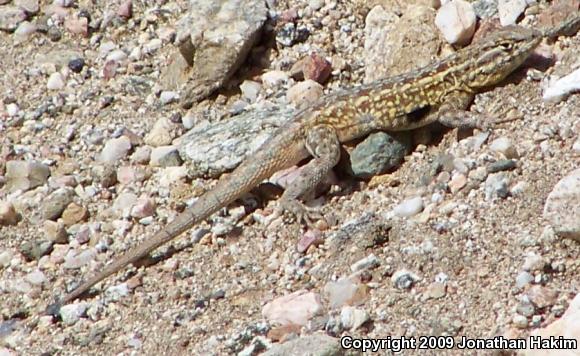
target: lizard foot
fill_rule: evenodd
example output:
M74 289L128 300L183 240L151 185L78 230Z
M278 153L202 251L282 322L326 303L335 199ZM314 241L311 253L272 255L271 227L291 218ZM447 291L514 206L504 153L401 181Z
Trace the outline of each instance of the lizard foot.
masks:
M278 216L290 216L291 221L294 220L300 223L304 223L308 226L313 226L315 221L324 219L324 218L319 208L313 208L305 206L305 205L297 200L281 199L278 204L277 210L276 212Z

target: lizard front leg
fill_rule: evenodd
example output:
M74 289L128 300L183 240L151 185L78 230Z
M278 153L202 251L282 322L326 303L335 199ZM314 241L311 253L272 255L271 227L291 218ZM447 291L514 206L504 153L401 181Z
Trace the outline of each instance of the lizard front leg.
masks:
M473 94L465 92L456 92L447 96L445 100L436 111L428 114L435 116L432 121L437 121L446 126L451 128L468 129L476 128L482 130L489 130L494 124L506 122L512 120L500 120L492 116L485 114L468 111L467 109L473 100Z
M338 162L340 158L340 142L334 128L329 125L318 125L308 130L305 141L305 145L313 159L303 167L299 175L284 192L278 203L278 213L288 212L295 216L299 222L305 222L311 226L313 218L322 218L317 210L305 206L297 200L304 196L322 182L329 172Z

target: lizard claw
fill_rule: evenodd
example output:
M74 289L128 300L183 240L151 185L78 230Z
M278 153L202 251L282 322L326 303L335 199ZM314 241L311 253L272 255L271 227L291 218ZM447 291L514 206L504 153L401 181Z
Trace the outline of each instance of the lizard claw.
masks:
M286 216L290 215L291 219L295 219L298 223L304 223L308 226L313 226L315 221L324 219L324 218L319 208L314 208L305 206L304 204L296 200L283 199L279 201L276 213L279 216Z

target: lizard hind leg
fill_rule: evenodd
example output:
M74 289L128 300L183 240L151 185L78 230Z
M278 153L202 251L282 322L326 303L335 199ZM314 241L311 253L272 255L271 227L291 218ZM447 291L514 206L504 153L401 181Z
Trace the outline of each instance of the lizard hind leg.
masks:
M278 203L278 215L287 212L294 216L300 223L304 222L308 225L312 225L313 221L323 218L318 209L307 207L302 203L298 199L310 192L324 180L327 175L338 162L340 158L340 152L341 146L335 129L329 125L318 125L308 130L305 141L305 145L313 159L301 168L300 174L284 192Z

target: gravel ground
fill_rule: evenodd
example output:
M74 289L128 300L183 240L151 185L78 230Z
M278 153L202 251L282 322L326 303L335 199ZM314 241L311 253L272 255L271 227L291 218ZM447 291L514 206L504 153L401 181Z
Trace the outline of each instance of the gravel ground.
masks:
M126 12L126 2L74 2L60 21L43 13L50 3L40 0L40 14L26 13L30 22L37 25L37 31L23 37L0 31L0 313L0 354L255 354L282 341L301 340L308 334L349 335L375 338L430 335L461 337L524 337L560 318L579 290L579 241L557 235L558 227L544 214L545 203L558 182L580 166L580 95L572 95L557 104L542 101L542 91L550 75L564 76L579 67L580 34L541 47L558 60L547 69L535 60L498 87L477 96L471 110L496 114L507 108L520 119L498 125L490 132L461 132L434 127L414 135L413 150L396 169L369 179L355 179L339 164L330 188L315 200L328 221L309 231L296 222L271 218L278 191L265 184L154 254L141 268L130 268L101 283L93 294L63 310L60 321L41 314L44 308L76 283L167 223L197 196L214 186L216 180L201 176L178 156L168 154L155 161L150 153L195 127L236 119L236 111L286 104L286 91L301 79L288 78L294 63L314 52L332 64L332 74L323 84L325 93L365 81L365 18L375 3L395 4L399 2L325 1L280 1L270 10L264 33L239 71L216 93L186 111L179 104L176 91L164 87L161 79L177 50L172 43L178 19L188 10L187 1L133 1L131 14ZM285 26L273 22L274 15L307 30L309 35L286 43L282 33ZM38 166L18 167L35 173L31 179L9 177L9 161L38 162ZM254 103L238 89L245 79L264 84ZM279 297L298 292L300 302L281 302L281 316L271 316ZM283 84L268 86L266 81L281 72L287 73ZM535 23L533 11L528 8L523 23ZM286 317L294 321L281 327L275 320ZM571 203L572 217L580 203ZM443 353L464 354L459 349ZM307 321L296 321L305 312ZM549 4L540 0L540 10Z

